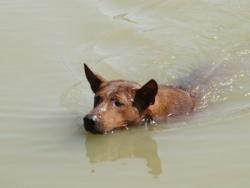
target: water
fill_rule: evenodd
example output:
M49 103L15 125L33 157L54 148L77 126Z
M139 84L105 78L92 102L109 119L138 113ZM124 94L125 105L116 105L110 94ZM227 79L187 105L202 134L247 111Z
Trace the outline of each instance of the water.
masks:
M250 187L250 139L249 135L250 105L250 2L246 0L165 1L161 0L135 1L126 0L88 1L84 0L60 1L0 0L0 66L0 149L0 186L9 188L46 187L158 187L228 187ZM189 117L160 125L146 126L102 136L90 135L81 128L82 116L91 109L93 101L93 96L83 73L83 62L108 79L128 79L144 83L153 77L160 83L185 85L195 87L201 98L197 112Z

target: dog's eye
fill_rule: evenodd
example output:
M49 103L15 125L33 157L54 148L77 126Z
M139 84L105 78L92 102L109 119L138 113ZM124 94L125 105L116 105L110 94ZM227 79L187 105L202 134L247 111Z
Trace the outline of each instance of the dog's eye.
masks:
M95 96L94 100L94 104L95 108L98 104L100 104L102 99L101 98L100 96Z
M122 103L119 101L114 101L115 106L120 107L124 106L124 103Z

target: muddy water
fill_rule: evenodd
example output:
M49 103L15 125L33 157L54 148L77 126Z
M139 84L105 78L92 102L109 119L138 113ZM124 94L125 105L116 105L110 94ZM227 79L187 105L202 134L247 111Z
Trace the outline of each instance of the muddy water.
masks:
M250 187L250 182L250 51L250 2L246 0L219 0L165 1L161 0L87 1L82 0L62 1L0 0L0 7L0 97L0 185L7 188L48 187L154 187L202 187L206 188L215 187ZM82 64L84 62L108 79L130 79L143 83L154 77L159 83L180 84L194 88L201 97L196 113L189 117L154 126L146 126L105 136L97 136L86 133L82 127L82 117L92 106L93 95L83 75Z

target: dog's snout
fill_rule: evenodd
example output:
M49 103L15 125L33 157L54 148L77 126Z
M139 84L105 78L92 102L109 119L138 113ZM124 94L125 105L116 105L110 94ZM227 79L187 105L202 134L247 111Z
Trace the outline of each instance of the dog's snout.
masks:
M97 124L97 122L93 116L88 115L83 118L84 124L85 129L90 132L94 133L98 133L101 131L98 131Z
M86 116L83 118L84 124L85 125L93 126L97 123L96 122L93 117L94 116Z

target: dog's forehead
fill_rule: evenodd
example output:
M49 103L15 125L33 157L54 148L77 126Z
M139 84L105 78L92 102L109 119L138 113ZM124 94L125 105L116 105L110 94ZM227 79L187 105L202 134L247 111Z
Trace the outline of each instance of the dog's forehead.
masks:
M138 83L129 81L121 80L115 80L113 81L107 82L102 85L99 90L98 94L104 95L108 97L114 96L118 96L117 95L121 98L131 98L134 93L135 90L140 88L140 86Z

